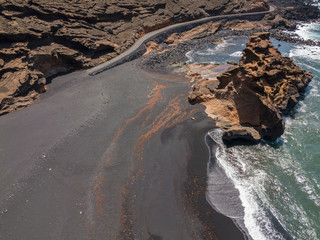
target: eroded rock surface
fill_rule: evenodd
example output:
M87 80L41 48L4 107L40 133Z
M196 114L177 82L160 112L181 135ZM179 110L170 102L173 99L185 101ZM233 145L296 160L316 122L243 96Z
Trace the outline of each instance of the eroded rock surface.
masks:
M196 1L186 0L176 0L172 1L166 0L143 0L139 1L133 0L54 0L0 0L0 115L29 105L39 97L39 93L45 91L46 78L62 72L76 69L93 67L110 59L123 52L139 38L146 33L173 23L188 20L214 15L241 12L249 12L268 9L266 1L227 0L215 1L200 0Z
M212 34L216 33L223 25L226 21L219 21L215 22L209 22L196 27L188 31L180 33L174 33L167 38L164 42L169 45L177 45L177 44L186 42L191 40L203 38Z
M312 0L303 0L305 1L297 0L289 0L291 1L283 0L269 0L270 3L276 5L278 9L278 12L286 19L290 20L307 21L311 19L317 19L320 17L320 13L318 7L311 5L315 2Z
M213 88L207 81L201 80L194 84L193 89L189 96L189 102L192 104L201 103L205 105L207 114L216 120L220 126L226 130L223 137L224 141L244 140L252 142L259 142L262 138L274 140L281 136L284 131L284 123L282 114L293 108L297 104L298 99L305 90L312 78L312 74L303 70L298 66L294 64L290 58L282 56L280 52L273 46L269 39L270 34L266 32L254 34L250 39L246 47L243 51L243 55L238 64L231 67L221 75L217 77L219 83L217 88Z

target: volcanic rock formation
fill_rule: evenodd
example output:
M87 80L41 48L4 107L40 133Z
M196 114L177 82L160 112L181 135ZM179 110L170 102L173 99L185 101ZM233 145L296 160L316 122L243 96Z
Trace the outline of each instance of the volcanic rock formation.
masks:
M207 114L215 119L220 127L225 129L223 139L227 142L238 140L246 140L252 142L259 142L262 138L266 139L275 140L283 134L284 130L284 123L282 115L294 107L297 103L298 99L305 90L312 78L312 74L303 70L292 62L291 58L283 57L279 51L273 46L269 39L270 34L265 32L254 34L249 41L238 64L229 68L228 70L214 80L203 79L194 84L193 89L189 96L189 100L190 104L201 103L205 105ZM218 80L218 86L216 87L210 83Z
M45 90L46 79L59 73L76 69L93 67L114 57L125 50L144 34L148 32L176 22L188 20L214 15L232 13L249 12L268 9L267 3L263 0L258 1L250 0L228 0L214 1L200 0L196 1L188 0L140 0L54 0L0 0L0 115L19 109L30 104L39 97L39 93Z

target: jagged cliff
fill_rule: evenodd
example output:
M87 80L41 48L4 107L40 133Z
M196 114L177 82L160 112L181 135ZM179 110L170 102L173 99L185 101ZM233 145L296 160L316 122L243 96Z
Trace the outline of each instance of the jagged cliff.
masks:
M282 135L284 131L284 123L282 114L293 108L297 103L299 97L305 90L312 78L312 74L303 70L292 62L291 58L283 57L279 51L273 46L269 39L270 34L266 32L254 34L249 41L238 64L230 68L216 79L210 81L202 79L195 84L192 91L189 96L189 101L191 104L200 103L205 104L208 115L216 119L219 126L225 129L223 137L224 141L243 140L258 142L263 138L267 139L274 140ZM211 81L218 81L218 84L211 84Z
M207 16L227 13L250 12L268 9L265 1L228 0L214 1L200 0L196 1L186 0L143 0L139 1L133 0L58 0L54 1L44 0L0 0L0 115L29 105L39 97L39 93L45 91L46 79L59 73L71 70L92 67L111 59L122 52L135 42L138 38L147 32L176 22L199 18Z

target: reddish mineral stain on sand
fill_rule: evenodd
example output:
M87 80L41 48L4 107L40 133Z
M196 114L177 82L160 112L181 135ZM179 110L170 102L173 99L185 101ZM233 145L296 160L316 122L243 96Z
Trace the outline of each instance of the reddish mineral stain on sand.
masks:
M133 117L125 121L125 122L117 131L112 138L110 145L112 148L107 154L103 166L99 168L96 179L92 187L95 199L95 206L96 212L94 216L96 218L103 216L104 212L104 203L106 196L102 192L102 187L104 182L103 173L103 168L112 166L111 162L114 154L116 152L118 139L123 133L130 123L138 119L141 120L142 127L146 132L140 136L137 140L132 153L133 161L131 171L133 172L122 189L122 203L120 220L122 227L118 234L118 237L123 237L126 239L133 239L134 237L133 229L134 215L133 207L135 196L133 186L139 177L143 172L143 156L144 146L149 139L160 130L172 127L182 121L191 117L198 110L196 109L186 112L186 107L188 104L186 100L186 96L182 94L171 99L164 109L151 123L147 124L150 120L153 109L156 103L163 99L162 90L168 87L168 86L157 82L152 78L151 74L147 74L146 78L155 85L148 95L149 100L146 106L138 111L138 113ZM168 75L165 80L164 75L158 74L156 76L152 76L159 79L168 81ZM181 78L176 77L170 81L181 81Z
M104 180L103 175L103 167L110 167L111 165L111 160L117 146L117 140L119 136L121 136L124 130L129 124L137 119L145 112L152 109L157 102L162 98L161 93L162 89L166 88L168 86L161 85L154 81L152 81L155 86L151 91L148 96L150 100L147 105L143 108L133 117L127 120L126 121L123 126L120 127L115 134L112 139L110 145L113 146L113 150L108 152L106 156L106 161L102 164L104 166L99 168L95 181L92 186L92 190L95 200L95 208L96 212L95 213L94 218L97 218L103 216L104 210L104 201L105 197L102 193L102 188Z
M155 120L146 127L147 132L139 137L136 142L133 153L133 173L123 188L122 193L122 211L121 220L122 228L118 235L127 238L134 238L133 228L134 212L133 208L134 198L131 197L135 195L133 187L136 182L143 172L143 156L144 146L148 139L156 133L161 129L169 128L190 117L196 111L190 111L189 114L186 113L184 105L185 101L185 95L179 95L169 101L166 107L155 119Z

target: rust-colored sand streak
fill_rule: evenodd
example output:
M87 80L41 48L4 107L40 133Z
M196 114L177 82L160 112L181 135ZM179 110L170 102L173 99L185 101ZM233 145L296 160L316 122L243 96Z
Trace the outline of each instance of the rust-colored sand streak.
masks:
M97 218L103 215L103 207L104 195L102 192L102 187L104 180L103 176L102 175L102 168L101 166L98 170L97 178L91 187L91 191L93 194L95 202L95 209L96 211L93 216L95 218ZM89 228L90 231L94 230L94 227L92 222L91 221Z
M161 113L156 118L151 124L147 126L148 132L144 134L139 137L134 148L133 154L134 164L138 169L137 173L136 171L132 179L134 182L138 176L140 176L142 169L143 151L144 145L148 139L176 117L182 114L181 110L177 102L178 97L177 97L172 100L169 103L165 110Z
M152 78L150 76L146 76L146 80L147 79L156 86L153 90L149 93L148 98L156 97L158 99L152 105L152 107L147 110L152 110L155 104L156 103L163 99L163 97L160 93L158 89L160 88L160 90L161 90L168 87L167 85L161 85ZM146 117L145 118L142 123L142 127L144 127L146 123L150 118L151 112L153 111L148 111L148 113Z
M133 173L123 188L122 193L122 203L121 220L122 228L118 234L118 238L135 239L133 228L133 224L135 217L133 207L134 202L136 195L133 188L134 185L143 172L143 156L144 146L149 138L156 133L161 129L165 129L173 126L189 117L190 113L188 115L183 105L184 100L185 102L185 95L181 94L170 100L164 111L163 111L155 118L153 122L149 124L146 128L148 131L137 139L136 144L133 151ZM132 198L128 197L131 193Z
M114 135L111 140L110 146L112 146L111 150L107 152L106 159L103 164L98 170L97 176L91 188L91 193L92 191L95 201L95 209L96 211L93 216L95 220L96 219L102 217L104 213L104 201L105 197L102 191L102 187L104 182L103 173L103 167L110 167L112 158L116 150L118 145L117 140L122 134L126 127L132 122L139 118L144 112L152 110L154 106L158 101L162 99L162 95L161 91L168 86L158 84L158 83L152 80L152 81L155 86L148 95L149 101L147 105L144 108L140 109L138 113L133 117L125 121L124 126L119 127L117 131ZM90 232L94 231L94 227L92 221L88 227Z
M155 88L152 89L148 96L149 98L153 97L152 98L144 108L140 109L138 113L133 117L127 120L126 121L124 125L120 127L114 136L111 142L111 143L115 143L118 137L122 134L124 130L128 125L129 124L139 118L144 112L148 110L152 110L152 109L157 102L162 98L161 91L163 89L167 87L168 86L157 84L155 81L156 85Z
M104 194L102 192L102 187L104 180L103 176L98 176L97 183L97 185L95 187L94 194L96 201L96 207L97 213L96 211L96 216L102 216L103 214L103 208Z

